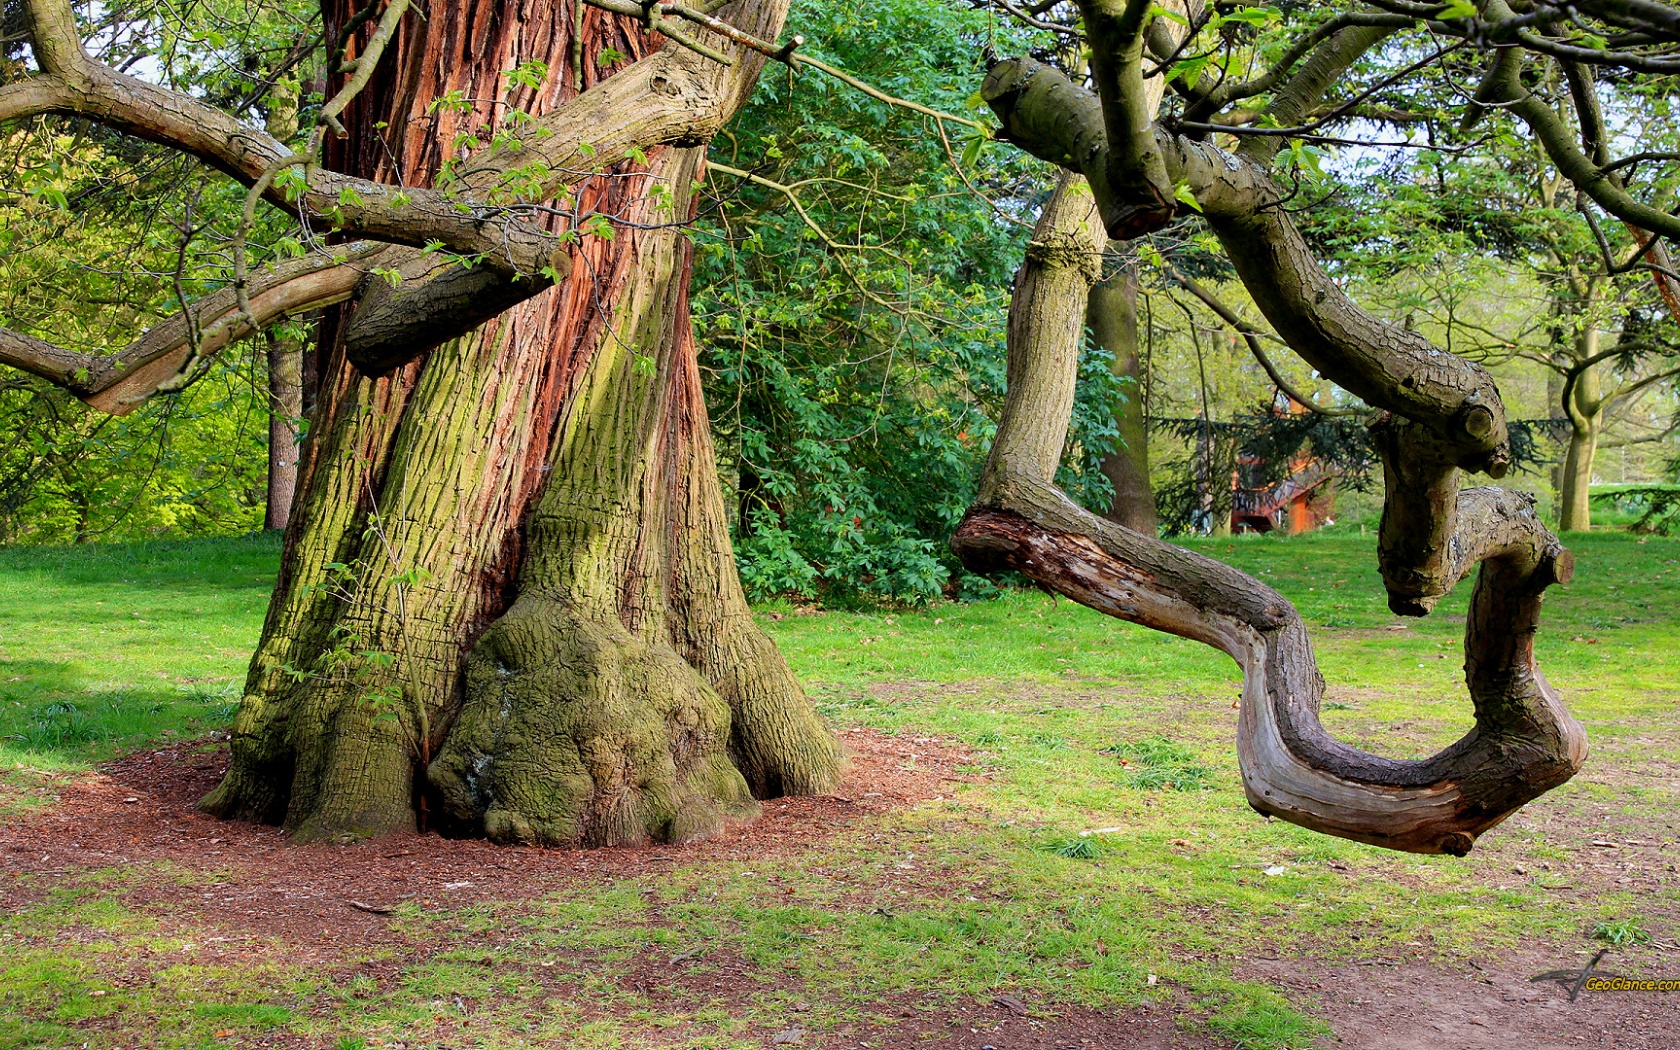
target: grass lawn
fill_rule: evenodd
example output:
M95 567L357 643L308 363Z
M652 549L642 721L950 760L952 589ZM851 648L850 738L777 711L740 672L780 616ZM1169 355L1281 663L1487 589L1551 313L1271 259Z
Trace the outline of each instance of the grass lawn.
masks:
M1615 973L1673 975L1680 906L1676 821L1680 805L1680 541L1604 533L1569 538L1579 562L1574 584L1552 590L1537 651L1545 671L1590 732L1587 770L1489 833L1466 859L1397 855L1259 818L1243 802L1234 749L1236 670L1225 656L1034 592L901 612L818 612L771 604L759 612L830 722L864 756L844 793L789 825L774 803L746 838L693 847L580 854L421 840L302 850L281 845L272 830L217 824L179 805L127 820L120 841L81 842L77 802L144 780L138 760L189 764L212 784L220 745L204 738L229 720L275 573L277 544L264 538L0 552L0 1047L419 1046L483 1047L1042 1046L1080 1018L1165 1017L1176 1046L1358 1046L1400 979L1443 995L1467 979L1495 987L1612 948ZM1263 578L1296 603L1312 627L1328 689L1325 722L1341 738L1395 756L1427 755L1469 726L1460 665L1467 584L1423 622L1389 615L1374 566L1374 538L1347 531L1286 540L1253 536L1192 544ZM1675 1022L1679 996L1582 999L1582 1034ZM903 805L871 800L873 776L902 787ZM154 831L195 845L174 857L147 844ZM1107 1020L1065 1044L1099 1046ZM1488 1014L1520 1042L1525 1021Z

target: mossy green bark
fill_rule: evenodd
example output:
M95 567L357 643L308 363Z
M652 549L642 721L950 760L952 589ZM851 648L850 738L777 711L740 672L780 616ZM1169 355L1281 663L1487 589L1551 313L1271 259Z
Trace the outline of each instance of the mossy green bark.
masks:
M825 790L838 779L839 751L771 642L754 625L736 575L699 383L687 299L692 257L676 223L691 216L703 149L651 147L646 158L583 181L570 199L580 212L618 222L611 238L590 233L573 246L568 275L551 287L437 349L421 330L395 371L370 379L348 362L350 307L329 317L316 367L325 378L276 594L233 731L231 771L202 806L214 814L283 823L299 838L339 840L435 825L509 841L593 844L694 838L756 811L753 797ZM528 9L437 0L424 20L404 20L394 50L414 59L383 63L345 118L352 134L327 141L326 166L370 179L428 185L463 134L489 132L497 109L432 106L448 90L483 99L507 90L505 70L539 59L555 71L539 89L521 89L516 103L537 115L567 104L660 44L640 23L568 0ZM723 118L748 96L763 60L743 54L704 96ZM786 2L767 0L737 10L741 27L772 39L779 33ZM330 36L360 7L338 0L323 6ZM473 48L458 54L452 28L472 25ZM649 118L668 118L671 99L647 98Z
M605 845L648 841L687 841L717 833L727 819L755 816L758 806L727 754L731 722L729 706L668 646L647 643L608 617L589 617L569 603L529 596L521 598L476 646L467 666L467 706L430 771L448 815L469 823L495 841L565 845Z
M733 568L686 305L690 246L677 230L664 228L638 234L639 263L622 292L612 327L602 335L557 436L549 485L529 517L529 555L519 575L519 599L479 642L468 661L465 707L428 774L446 817L502 841L592 845L685 840L714 833L725 820L755 814L753 796L825 790L838 780L838 752L778 654L753 624ZM685 209L702 154L690 150L664 153L653 170Z
M203 806L215 814L282 822L300 838L342 840L416 827L417 820L503 841L587 845L694 839L757 813L754 798L828 790L838 781L839 750L773 645L754 624L736 574L700 386L687 302L691 249L676 228L625 231L614 243L593 245L598 282L548 294L390 377L345 379L314 455L281 582L234 729L232 770ZM683 215L703 154L698 149L655 151L645 181L664 184ZM625 189L629 219L655 226L665 212L647 186Z

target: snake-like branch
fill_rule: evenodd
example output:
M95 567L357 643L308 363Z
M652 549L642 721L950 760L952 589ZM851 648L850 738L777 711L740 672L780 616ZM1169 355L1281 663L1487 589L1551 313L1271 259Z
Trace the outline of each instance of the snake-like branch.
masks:
M1533 645L1544 589L1572 574L1572 558L1535 516L1530 496L1494 488L1459 489L1460 461L1497 467L1504 444L1502 407L1484 373L1442 351L1397 336L1371 345L1356 340L1391 331L1342 297L1296 295L1318 279L1299 270L1309 259L1292 244L1263 243L1289 221L1275 212L1241 223L1237 189L1265 176L1231 157L1223 184L1208 187L1205 204L1220 203L1215 230L1255 258L1268 253L1283 270L1255 294L1278 329L1314 341L1310 358L1326 375L1392 412L1375 427L1388 481L1379 557L1395 611L1421 616L1458 581L1480 565L1466 633L1466 672L1477 724L1463 739L1427 760L1396 760L1359 751L1332 738L1318 720L1324 685L1304 622L1290 603L1269 587L1232 567L1099 518L1076 504L1052 484L1070 416L1091 258L1103 242L1101 198L1070 173L1046 207L1017 281L1010 312L1008 387L1004 412L975 503L953 539L952 547L973 571L1017 570L1056 592L1107 614L1211 645L1234 658L1244 675L1238 750L1248 799L1257 810L1322 832L1404 851L1464 855L1483 832L1572 775L1586 758L1585 734L1536 667Z

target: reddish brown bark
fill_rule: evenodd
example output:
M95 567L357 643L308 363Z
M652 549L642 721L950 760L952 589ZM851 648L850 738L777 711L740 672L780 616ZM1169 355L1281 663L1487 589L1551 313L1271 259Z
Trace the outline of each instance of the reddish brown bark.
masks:
M305 496L288 537L284 570L235 728L231 774L204 805L218 814L282 821L304 837L355 837L403 827L437 806L456 828L509 840L595 844L696 836L752 811L750 795L824 789L837 773L837 752L780 657L753 625L734 573L700 392L686 297L692 258L673 222L690 215L701 151L669 145L585 179L574 188L576 209L624 220L611 237L582 235L560 281L462 336L425 351L427 332L392 357L405 362L371 378L358 372L346 347L355 307L341 307L324 327L318 371L325 378L304 476ZM510 103L539 115L577 95L571 31L581 23L584 88L611 73L598 59L614 50L634 61L658 43L621 18L568 2L544 6L452 0L404 23L368 89L345 115L350 134L327 155L350 174L424 187L436 179L461 136L488 130ZM731 9L740 27L774 37L784 7L771 1ZM550 67L541 91L506 94L503 72L534 60ZM353 8L340 2L328 8L329 39ZM759 66L740 59L729 69L749 85ZM470 112L433 102L473 98Z

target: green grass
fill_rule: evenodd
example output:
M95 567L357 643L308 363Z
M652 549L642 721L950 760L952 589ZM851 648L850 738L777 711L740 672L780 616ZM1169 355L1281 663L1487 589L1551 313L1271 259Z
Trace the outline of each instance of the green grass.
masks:
M1618 947L1649 943L1653 938L1636 919L1621 919L1598 923L1591 932L1594 938Z
M277 572L278 539L261 536L241 539L63 547L0 548L0 769L75 772L139 742L201 733L230 719ZM14 807L36 796L26 790L10 799Z
M1672 839L1680 752L1680 541L1609 533L1569 537L1579 561L1575 584L1549 595L1537 653L1594 742L1588 769L1489 834L1467 860L1394 854L1259 818L1244 804L1234 751L1236 668L1212 649L1126 625L1036 592L917 610L799 613L790 605L766 606L761 616L833 725L966 748L967 782L918 807L857 820L842 837L812 842L796 863L686 857L535 899L458 907L415 899L400 906L383 954L344 959L340 973L296 963L291 945L254 945L246 962L201 963L192 947L224 934L212 918L130 906L137 879L196 877L155 869L20 880L39 895L0 920L0 1046L80 1046L94 1025L151 1046L206 1046L282 1032L328 1047L459 1042L463 1030L480 1046L763 1046L763 1033L797 1026L825 1036L904 1019L884 1002L938 1016L1006 992L1051 1018L1058 1003L1118 1008L1170 996L1189 1022L1248 1048L1306 1047L1326 1031L1315 1003L1233 975L1247 956L1306 955L1323 965L1401 959L1439 968L1610 945L1632 953L1673 938L1680 900L1596 875L1596 837ZM0 772L0 806L50 803L53 782L142 741L181 738L223 725L259 626L278 551L270 540L251 540L0 552ZM1394 755L1427 755L1469 726L1461 669L1466 586L1425 621L1400 621L1385 609L1369 537L1345 531L1300 538L1246 537L1193 543L1278 587L1308 618L1329 687L1325 723L1344 739ZM658 997L630 976L655 962L696 980L723 974L739 992L732 1006L698 992ZM378 962L390 976L361 977L357 962ZM109 975L137 970L147 978L113 987Z

